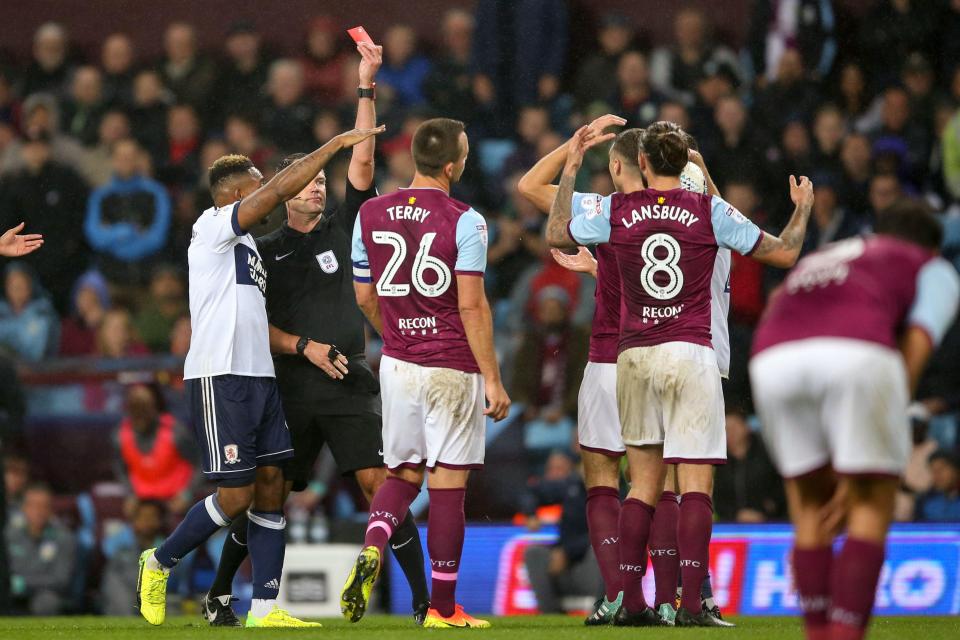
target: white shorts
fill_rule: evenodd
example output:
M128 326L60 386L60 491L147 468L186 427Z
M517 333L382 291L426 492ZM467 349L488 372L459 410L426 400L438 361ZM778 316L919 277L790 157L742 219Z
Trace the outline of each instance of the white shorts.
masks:
M483 467L485 448L484 386L482 375L446 368L426 367L383 356L380 365L380 377L383 412L383 441L384 462L388 468L415 467L425 463L428 468L438 466L456 469L478 469Z
M830 465L840 474L900 475L905 467L911 447L909 426L906 411L908 403L908 382L902 358L896 351L873 343L845 338L815 338L781 344L763 351L750 361L750 370L755 404L769 451L781 475L789 478L801 476Z
M723 393L715 352L710 347L684 342L671 342L653 346L630 348L620 353L617 364L617 396L624 444L632 446L663 445L663 455L665 463L710 464L724 464L726 460L726 444Z
M579 444L582 449L615 457L622 456L625 452L618 411L616 393L617 365L613 363L603 363L587 362L578 396L578 432Z

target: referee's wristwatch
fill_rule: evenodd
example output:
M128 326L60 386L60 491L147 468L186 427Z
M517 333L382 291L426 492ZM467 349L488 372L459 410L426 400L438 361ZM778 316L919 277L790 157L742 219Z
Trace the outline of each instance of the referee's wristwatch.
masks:
M369 88L359 87L358 86L357 93L359 99L367 98L375 101L376 95L376 84L374 81Z
M298 355L303 356L306 348L309 342L311 342L311 338L302 335L299 339L296 345L296 351Z

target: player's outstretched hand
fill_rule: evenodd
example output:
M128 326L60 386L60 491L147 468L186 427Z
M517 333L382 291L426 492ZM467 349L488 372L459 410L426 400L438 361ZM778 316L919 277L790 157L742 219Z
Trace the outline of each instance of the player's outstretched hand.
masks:
M22 222L18 225L8 230L0 236L0 255L8 257L20 257L31 253L40 248L43 244L43 240L42 235L36 234L18 235L25 228L25 223Z
M576 272L589 273L596 276L597 270L597 261L586 247L578 246L578 253L572 255L555 248L551 250L552 256L557 263L566 269Z
M796 177L791 175L789 179L790 183L790 192L791 198L795 205L802 206L812 207L814 200L813 183L805 176L801 176L798 184Z
M495 421L499 421L503 419L507 416L511 401L506 391L501 382L493 382L485 381L485 393L487 401L487 407L484 411L484 415L490 416Z
M382 55L383 47L371 44L367 42L362 41L357 44L357 49L362 58L359 67L359 79L361 85L370 85L374 82L377 72L382 64Z
M600 133L605 129L611 126L623 126L626 124L626 120L619 116L612 114L606 114L595 119L588 125L590 129Z
M348 362L347 358L342 354L337 355L335 359L331 360L329 356L331 345L313 341L309 341L304 351L304 356L313 364L322 370L330 377L341 381L348 372L347 366Z
M381 125L372 129L355 129L339 134L336 138L341 144L344 149L349 148L372 136L377 135L385 131L385 125Z

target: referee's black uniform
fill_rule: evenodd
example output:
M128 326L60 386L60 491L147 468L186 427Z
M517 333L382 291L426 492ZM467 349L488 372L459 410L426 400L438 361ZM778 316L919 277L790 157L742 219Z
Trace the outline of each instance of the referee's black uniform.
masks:
M286 219L276 231L257 239L258 247L268 273L266 307L270 324L290 334L334 345L349 359L349 372L342 381L333 379L302 355L278 355L274 358L278 385L295 452L293 460L287 463L286 477L293 482L293 490L303 490L311 480L314 463L324 444L329 446L341 473L348 475L360 469L382 466L381 406L378 386L365 359L364 319L357 305L353 285L351 255L352 232L359 208L365 201L377 195L375 187L359 192L347 178L345 203L333 211L325 211L313 230L305 234L290 228Z

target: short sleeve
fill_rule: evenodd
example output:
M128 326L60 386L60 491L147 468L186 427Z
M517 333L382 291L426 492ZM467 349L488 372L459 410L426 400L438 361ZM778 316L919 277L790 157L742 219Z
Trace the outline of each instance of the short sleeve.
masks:
M487 226L484 217L472 208L460 215L456 230L456 239L458 252L455 267L456 275L483 275L486 269L488 237Z
M960 300L960 277L952 265L942 258L935 258L926 264L917 274L916 293L908 318L908 324L921 328L928 334L934 346L939 345L955 318Z
M714 233L718 246L730 249L744 255L749 255L758 247L763 236L763 231L734 207L718 196L712 196L711 201L711 216Z
M216 253L223 253L230 249L239 242L240 238L247 234L240 228L238 220L238 212L240 200L230 205L218 208L207 209L198 219L193 228L196 236Z
M352 241L351 258L353 265L353 276L355 282L364 283L370 283L372 279L367 251L362 238L361 218L358 214L354 224Z
M590 245L608 242L610 238L610 216L612 196L602 196L598 194L585 194L575 192L572 197L572 218L568 225L568 232L571 238L579 244Z

